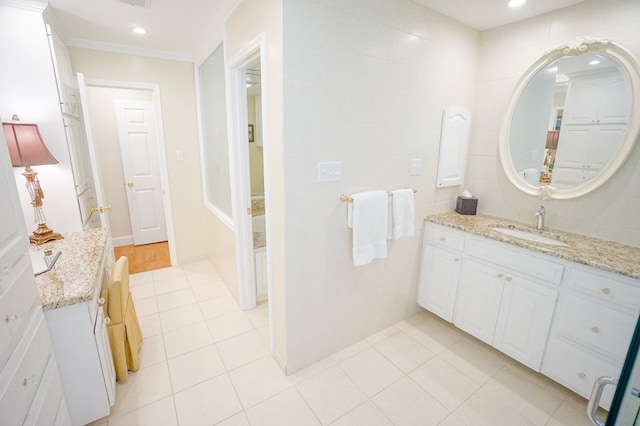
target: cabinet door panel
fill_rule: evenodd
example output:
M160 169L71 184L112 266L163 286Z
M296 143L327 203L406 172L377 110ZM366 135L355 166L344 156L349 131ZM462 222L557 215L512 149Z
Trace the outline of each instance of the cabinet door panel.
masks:
M419 305L448 321L452 322L461 261L460 255L425 245L423 257L418 293L418 301Z
M501 300L503 285L503 278L498 270L494 267L470 260L465 260L460 281L454 323L458 327L488 344L492 344L493 337Z
M539 371L558 293L557 291L520 277L513 277L508 274L503 292L500 312L498 318L494 340L494 346L503 352L533 369Z

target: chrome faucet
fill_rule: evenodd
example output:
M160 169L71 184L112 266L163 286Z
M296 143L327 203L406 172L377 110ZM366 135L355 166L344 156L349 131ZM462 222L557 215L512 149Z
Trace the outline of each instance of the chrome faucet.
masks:
M543 230L544 228L544 224L545 210L544 206L541 205L539 210L534 213L534 217L536 218L536 229L539 230Z

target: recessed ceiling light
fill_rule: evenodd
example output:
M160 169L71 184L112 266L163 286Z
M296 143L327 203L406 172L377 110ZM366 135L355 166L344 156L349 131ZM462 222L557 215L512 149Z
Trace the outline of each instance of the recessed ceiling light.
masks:
M134 33L142 35L146 34L147 32L144 28L140 27L134 27L132 30Z
M526 3L526 0L509 0L508 5L508 6L513 8L522 6L523 5Z

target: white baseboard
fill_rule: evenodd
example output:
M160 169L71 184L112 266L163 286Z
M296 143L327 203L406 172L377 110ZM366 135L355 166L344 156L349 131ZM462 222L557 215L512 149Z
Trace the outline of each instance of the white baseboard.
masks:
M126 236L122 237L116 237L112 238L112 242L114 247L119 247L123 246L132 245L134 244L133 236Z

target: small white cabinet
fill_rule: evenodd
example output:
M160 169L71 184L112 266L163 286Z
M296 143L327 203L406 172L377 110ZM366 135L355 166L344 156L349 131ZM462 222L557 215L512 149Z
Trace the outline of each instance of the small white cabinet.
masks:
M462 257L461 251L464 245L464 235L456 231L443 228L430 227L426 230L427 234L424 242L418 292L418 304L448 321L453 323L454 307Z

